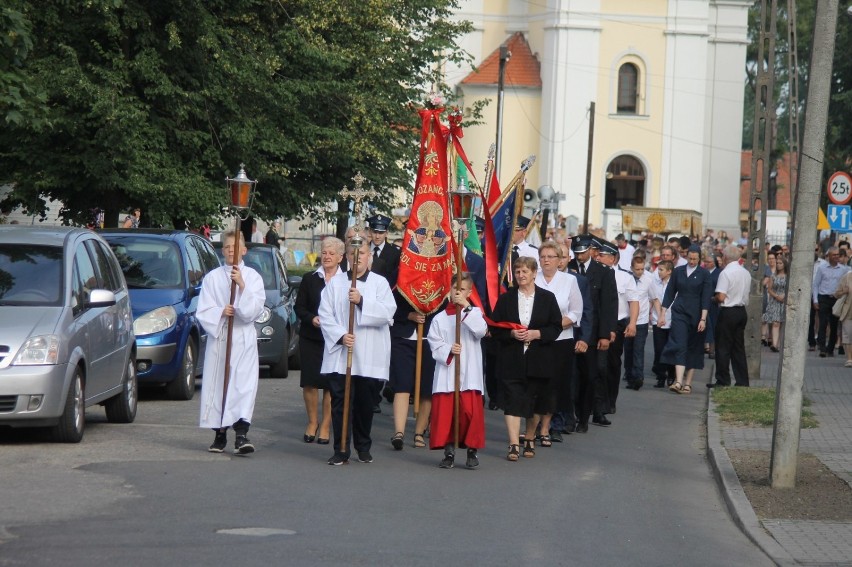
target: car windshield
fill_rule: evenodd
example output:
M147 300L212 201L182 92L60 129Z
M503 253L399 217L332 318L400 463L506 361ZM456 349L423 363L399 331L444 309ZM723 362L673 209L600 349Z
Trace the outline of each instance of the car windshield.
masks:
M246 266L251 267L261 275L266 290L276 290L276 280L275 275L277 268L275 264L275 258L273 249L263 247L251 247L243 259ZM226 264L221 246L216 246L215 250L223 265Z
M119 262L129 288L178 288L183 287L184 275L181 266L180 252L175 243L145 238L134 239L130 238L114 238L109 235L105 235Z
M63 248L56 246L39 246L27 244L0 244L0 305L43 306L61 306L63 276L62 272Z

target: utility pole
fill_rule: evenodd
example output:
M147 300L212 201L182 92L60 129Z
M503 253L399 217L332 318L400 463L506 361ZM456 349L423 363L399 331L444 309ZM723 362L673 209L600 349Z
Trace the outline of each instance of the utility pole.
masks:
M587 165L584 204L583 232L589 235L589 209L590 197L591 175L594 137L595 103L593 100L590 104L589 134L588 136Z
M748 317L745 335L745 347L749 376L758 379L761 372L761 333L764 267L766 263L765 238L766 219L770 201L769 188L770 171L774 168L771 159L776 116L774 95L775 73L774 65L775 57L777 7L775 0L762 0L759 27L757 67L751 168L750 173L751 180L748 222L749 241L747 245L745 265L752 277L752 282L747 310Z
M813 232L810 228L816 218L822 184L824 154L838 9L838 0L823 0L816 3L816 8L807 100L807 115L802 143L802 155L798 190L796 194L793 224L792 258L786 303L785 329L781 364L777 378L776 411L773 433L770 472L771 488L795 488L800 436L800 427L806 351L801 340L806 336L812 299L812 276Z
M496 154L494 168L494 175L496 175L498 180L500 171L499 167L501 166L503 118L504 94L504 78L506 65L511 57L511 53L506 45L504 44L500 46L499 56L498 85L497 108L496 106L497 120L496 143Z

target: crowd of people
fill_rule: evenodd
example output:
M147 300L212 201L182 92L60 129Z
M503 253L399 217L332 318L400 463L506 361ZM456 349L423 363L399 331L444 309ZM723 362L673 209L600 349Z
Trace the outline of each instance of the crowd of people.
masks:
M362 235L351 227L343 241L332 237L323 240L319 266L303 278L295 308L301 323L301 383L307 417L303 442L333 445L329 465L347 464L354 450L360 462L372 462L373 419L383 395L393 405L393 430L387 436L390 448L401 452L406 446L444 450L439 467L454 468L456 449L466 449L465 467L479 467L478 452L485 444L485 409L503 411L508 461L534 458L537 450L562 442L565 434L588 433L589 425L612 426L620 390L642 389L648 364L656 387L682 396L692 393L695 371L703 368L707 358L715 358L715 377L708 387L749 386L744 334L754 266L744 266L743 245L708 233L704 239L647 237L633 242L621 234L611 242L593 235L551 238L535 246L528 243L529 219L518 217L511 253L512 282L492 304L484 299L484 263L473 251L463 249L467 270L440 310L426 315L417 311L394 289L400 261L400 248L387 240L390 217L375 215ZM829 246L815 262L810 346L825 358L844 351L852 368L852 270L842 261L841 246ZM767 245L767 263L763 270L764 344L775 353L780 349L788 269L787 247ZM454 366L460 359L459 433L455 432ZM240 281L247 268L231 266L223 282ZM235 429L244 437L251 417L233 415ZM406 443L408 419L417 399L412 442ZM221 449L225 428L219 427L211 451ZM645 361L645 346L651 336L654 360ZM348 392L349 421L344 424L344 404ZM456 316L461 319L461 339L456 339ZM351 245L354 236L362 238L361 247ZM347 370L352 378L349 390L345 386ZM227 307L216 305L222 316L227 316Z

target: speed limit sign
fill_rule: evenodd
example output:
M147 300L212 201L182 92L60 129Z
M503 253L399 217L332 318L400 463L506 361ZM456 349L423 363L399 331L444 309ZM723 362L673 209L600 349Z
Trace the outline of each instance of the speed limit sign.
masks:
M844 205L848 203L852 200L852 177L846 172L840 171L833 174L829 179L827 189L829 200L833 203L839 205Z

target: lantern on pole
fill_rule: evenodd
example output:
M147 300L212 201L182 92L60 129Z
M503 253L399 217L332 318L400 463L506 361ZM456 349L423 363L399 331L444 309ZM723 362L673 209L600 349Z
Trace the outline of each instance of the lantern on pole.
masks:
M226 178L226 182L228 186L230 194L230 204L232 208L238 211L249 211L253 205L254 195L254 189L258 181L249 179L244 169L245 165L240 163L240 170L235 178Z

